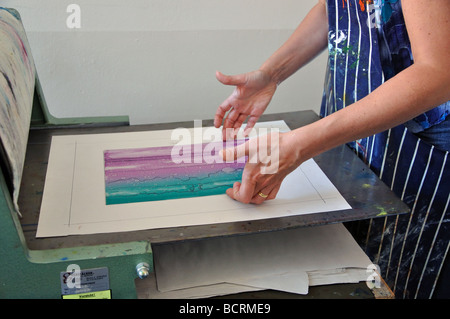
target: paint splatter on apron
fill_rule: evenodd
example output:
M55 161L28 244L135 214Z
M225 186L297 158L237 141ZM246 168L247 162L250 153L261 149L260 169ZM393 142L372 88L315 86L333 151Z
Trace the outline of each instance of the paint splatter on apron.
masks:
M450 228L449 197L450 163L447 152L425 142L414 134L442 122L449 114L450 106L448 102L404 124L381 133L348 144L358 155L411 209L410 214L375 219L347 224L349 229L375 264L379 265L382 277L395 293L397 298L421 298L448 297L450 293L450 261L446 260L449 249ZM329 57L321 113L323 117L349 105L369 94L385 81L413 63L412 55L399 0L384 1L340 0L328 0L329 32Z

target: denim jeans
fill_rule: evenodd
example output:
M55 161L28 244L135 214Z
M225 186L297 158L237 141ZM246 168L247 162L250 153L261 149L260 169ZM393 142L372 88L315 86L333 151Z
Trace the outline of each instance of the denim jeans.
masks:
M450 116L448 116L444 121L425 130L421 132L416 133L417 136L423 140L435 146L435 147L445 151L450 151Z

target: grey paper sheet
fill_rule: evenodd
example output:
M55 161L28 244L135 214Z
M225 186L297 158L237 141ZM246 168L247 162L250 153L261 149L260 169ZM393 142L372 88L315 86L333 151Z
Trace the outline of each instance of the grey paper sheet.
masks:
M309 285L318 285L338 283L359 282L368 278L367 269L371 262L341 223L323 226L310 227L248 235L214 238L176 243L155 245L153 249L157 288L161 294L170 294L173 298L178 295L186 297L189 289L197 288L195 295L201 295L197 290L207 286L209 295L213 285L231 284L252 287L256 289L271 289L303 294L307 294ZM219 288L216 293L222 294Z

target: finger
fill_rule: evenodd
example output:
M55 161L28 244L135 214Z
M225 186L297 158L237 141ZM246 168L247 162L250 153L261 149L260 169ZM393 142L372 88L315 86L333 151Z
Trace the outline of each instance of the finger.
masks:
M240 128L244 122L246 120L247 116L246 114L241 114L237 119L234 124L234 128L236 131L237 132Z
M254 116L250 116L247 122L246 127L243 132L244 136L248 136L255 125L259 117Z
M252 203L259 204L263 203L264 201L271 200L275 199L278 192L281 186L281 184L275 184L277 185L266 186L268 187L263 187L260 191L256 192L255 193L251 201Z
M226 190L226 194L231 198L237 200L236 198L240 187L240 182L235 182L233 185L233 187Z
M239 182L235 182L232 188L226 190L226 194L231 198L237 201L247 204L252 200L253 192L253 190L250 185L243 184Z
M258 203L260 203L264 201L270 199L268 198L273 199L273 196L271 197L273 191L275 190L275 196L277 192L277 187L278 187L276 183L274 184L273 182L266 178L265 180L261 181L258 182L254 195L251 202L255 201Z
M236 140L235 139L239 131L239 129L231 128L226 128L223 132L224 140L228 141L232 140Z
M241 113L239 112L241 111L237 111L235 107L231 109L231 105L230 107L231 111L228 114L224 122L228 124L228 127L233 127L234 123L239 117Z
M227 99L219 106L216 112L214 120L214 124L216 128L220 127L221 124L225 115L232 107L230 103L228 101L228 99Z
M254 195L256 183L251 177L255 168L256 169L258 168L253 165L246 165L243 172L242 176L242 180L239 186L234 195L236 200L246 204L250 203Z
M225 75L222 73L218 71L216 71L216 77L218 81L225 85L236 85L234 86L245 84L247 81L247 76L244 72L244 74L233 75L229 76L230 75Z
M245 156L248 156L250 148L249 144L250 140L244 143L240 144L235 147L230 147L223 149L219 151L219 154L225 162L229 162L237 160Z
M223 135L224 139L234 139L236 136L239 128L238 126L236 130L236 124L239 120L241 116L241 114L237 111L234 109L230 111L225 120L223 126L222 131L223 129Z
M267 198L265 199L267 200L271 200L275 199L280 189L281 185L282 184L279 184L275 186L269 194Z
M251 200L251 203L256 204L260 204L264 202L268 198L271 191L268 187L264 188L259 191L256 191Z
M234 139L238 136L239 130L245 120L246 120L247 116L246 114L240 114L235 120L235 114L238 112L233 112L231 119L229 115L225 121L223 128L223 138L226 140Z

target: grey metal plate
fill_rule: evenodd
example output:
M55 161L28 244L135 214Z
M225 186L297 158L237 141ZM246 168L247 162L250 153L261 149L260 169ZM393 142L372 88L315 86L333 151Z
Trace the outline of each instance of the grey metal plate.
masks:
M410 210L348 147L344 145L326 152L314 158L316 162L349 203L352 209L306 215L267 219L248 222L237 222L209 225L182 227L117 233L47 238L35 238L45 178L51 139L52 135L84 134L171 129L181 127L193 127L194 121L186 122L141 125L132 126L55 128L41 129L32 129L30 133L22 182L19 203L23 217L21 221L27 244L30 249L48 249L137 241L142 240L156 243L219 236L239 235L264 231L272 231L296 227L312 226L366 219L406 213ZM259 121L284 120L291 130L320 119L315 113L311 111L294 112L264 115ZM202 122L204 126L213 126L212 120Z

